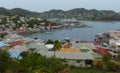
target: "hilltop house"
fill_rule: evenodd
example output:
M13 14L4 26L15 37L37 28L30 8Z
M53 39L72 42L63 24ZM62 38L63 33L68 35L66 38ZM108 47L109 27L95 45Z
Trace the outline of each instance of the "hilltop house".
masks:
M64 63L70 65L70 66L75 66L75 67L86 67L87 65L90 65L90 64L86 64L86 60L91 60L92 61L94 59L93 55L91 53L86 53L86 52L56 52L55 56L56 58L65 59L67 62ZM39 51L38 53L40 53L42 55L47 57L51 57L54 56L54 52L53 51L47 51L45 52L45 51ZM92 63L91 64L92 64Z

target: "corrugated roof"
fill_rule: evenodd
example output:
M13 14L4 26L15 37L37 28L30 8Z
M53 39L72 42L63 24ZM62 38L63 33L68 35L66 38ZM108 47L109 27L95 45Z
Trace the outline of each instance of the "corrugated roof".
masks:
M24 51L28 51L28 49L25 45L19 46L21 45L18 45L8 50L10 51L18 53L20 53Z
M58 51L60 52L80 52L80 50L69 48L63 48Z
M81 47L85 47L89 49L95 49L95 47L94 43L78 43L72 42L72 44L71 48L80 49Z
M96 48L98 49L94 49L93 51L101 55L102 56L108 53L109 53L106 49L102 48Z
M44 44L45 43L38 42L37 43L33 43L29 45L29 48L35 48L40 50L41 49L47 49Z
M22 58L19 53L15 52L9 52L11 58L15 58L22 59Z
M0 41L0 47L8 46L8 44L6 44L2 41Z
M55 56L58 58L65 59L71 59L80 60L93 59L93 55L90 53L88 53L84 52L86 53L82 52L56 52ZM50 57L54 56L54 52L52 51L49 51L47 52L42 53L41 51L41 53L43 56Z
M24 44L23 43L23 41L14 41L16 42L12 42L11 45L12 46L14 47L15 46Z
M92 55L96 58L102 58L102 56L96 53L92 53Z

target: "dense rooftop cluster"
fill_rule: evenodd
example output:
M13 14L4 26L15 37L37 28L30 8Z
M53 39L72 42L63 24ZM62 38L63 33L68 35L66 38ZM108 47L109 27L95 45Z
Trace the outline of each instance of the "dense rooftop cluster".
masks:
M15 61L15 63L18 62L19 67L21 67L23 63L25 67L26 66L29 65L31 66L25 68L28 68L27 70L24 70L24 69L24 68L16 68L14 69L19 69L18 71L23 69L24 71L23 72L23 73L27 71L29 72L29 70L28 69L30 68L32 68L30 71L33 71L33 73L37 70L38 73L39 69L43 68L41 66L43 62L39 59L43 58L46 59L50 59L51 62L52 63L48 64L48 61L49 60L44 60L49 66L50 65L54 63L52 61L56 61L55 62L55 64L58 69L59 70L56 70L52 68L51 70L59 72L59 71L64 70L65 67L78 67L87 68L85 67L93 68L94 65L97 68L104 69L102 70L118 71L120 66L119 61L120 61L119 54L120 50L119 48L116 52L114 47L110 48L111 47L105 47L101 45L101 41L97 40L93 42L85 41L71 41L68 39L63 40L65 41L55 40L49 40L45 41L40 39L34 38L36 39L26 38L26 37L15 34L8 34L10 35L6 35L0 42L0 46L1 52L4 51L8 52L10 56L10 58L15 59L17 59L17 61ZM29 61L27 64L24 64L28 59ZM22 55L20 55L24 52L28 52ZM35 58L35 54L38 54L40 55L36 55L36 57ZM62 61L59 59L65 60L61 62ZM45 69L50 67L47 66ZM27 55L29 56L25 57L23 57ZM36 58L36 61L33 61L33 59L35 60ZM41 71L45 72L43 70L40 70ZM46 72L47 73L52 73L50 72ZM25 62L21 62L21 61L25 61ZM113 65L111 68L111 64ZM45 71L49 71L49 70L46 70ZM61 66L58 66L59 64ZM33 65L30 64L32 63ZM32 66L35 65L34 67ZM51 57L55 57L53 58ZM40 61L41 63L39 63ZM46 63L45 64L46 67ZM2 63L1 65L3 65ZM12 66L14 66L13 64ZM0 69L2 69L1 67ZM57 64L58 62L58 65Z
M34 32L42 31L51 30L53 28L59 28L60 26L58 25L60 24L52 21L49 21L45 19L38 18L30 17L16 16L18 15L12 16L2 16L4 15L0 16L0 28L1 32L0 30L1 35L3 33L12 33L10 32L14 33L12 32L21 33L25 33L29 32L27 33L31 32L29 33Z

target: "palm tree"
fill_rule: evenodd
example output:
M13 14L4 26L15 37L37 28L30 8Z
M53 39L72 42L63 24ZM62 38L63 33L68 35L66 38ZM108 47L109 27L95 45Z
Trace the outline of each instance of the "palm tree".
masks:
M54 41L50 39L49 38L45 44L54 44Z
M62 47L62 45L60 41L56 40L54 42L53 52L54 50L54 56L55 58L55 53L56 51L61 49Z

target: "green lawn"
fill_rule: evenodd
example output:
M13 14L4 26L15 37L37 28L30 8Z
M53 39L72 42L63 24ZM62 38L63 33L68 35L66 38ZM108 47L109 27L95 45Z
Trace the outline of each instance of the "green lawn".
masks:
M97 69L91 68L71 68L70 72L68 73L120 73L120 72L113 72L105 71Z

